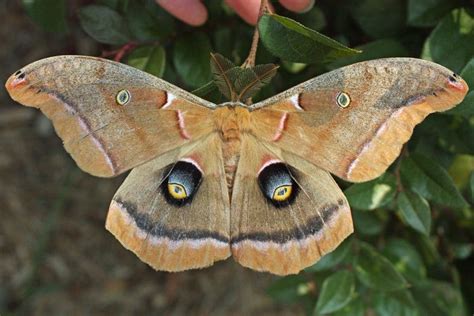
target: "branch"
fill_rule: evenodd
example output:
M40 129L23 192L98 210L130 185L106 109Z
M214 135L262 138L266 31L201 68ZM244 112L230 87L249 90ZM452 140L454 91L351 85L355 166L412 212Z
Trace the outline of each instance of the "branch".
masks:
M255 62L258 43L259 39L258 22L263 15L267 13L272 13L273 11L268 1L269 0L261 0L261 2L258 19L256 24L254 33L251 47L248 56L244 62L241 67L244 68L251 68L255 66Z

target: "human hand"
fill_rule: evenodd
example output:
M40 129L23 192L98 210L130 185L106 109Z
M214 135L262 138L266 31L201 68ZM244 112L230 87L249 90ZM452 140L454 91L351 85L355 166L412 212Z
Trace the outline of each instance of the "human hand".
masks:
M171 14L180 20L192 26L200 26L206 22L208 15L207 10L203 3L199 0L154 0L162 7ZM225 0L228 6L232 8L240 17L250 24L255 25L258 19L260 4L261 0ZM281 5L290 10L296 12L304 12L312 8L314 4L314 0L280 0Z

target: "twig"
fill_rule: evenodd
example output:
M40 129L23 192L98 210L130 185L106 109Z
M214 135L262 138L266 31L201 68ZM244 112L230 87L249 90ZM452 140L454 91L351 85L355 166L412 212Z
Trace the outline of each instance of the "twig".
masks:
M269 4L267 0L262 0L260 6L258 18L254 33L251 47L248 56L244 62L241 67L244 68L251 68L255 66L255 62L257 49L259 40L258 21L264 14L268 13L272 13L272 9Z
M108 57L113 56L114 61L121 61L124 56L130 51L137 46L137 44L133 42L129 42L118 49L117 50L109 51L103 51L102 53L102 57Z

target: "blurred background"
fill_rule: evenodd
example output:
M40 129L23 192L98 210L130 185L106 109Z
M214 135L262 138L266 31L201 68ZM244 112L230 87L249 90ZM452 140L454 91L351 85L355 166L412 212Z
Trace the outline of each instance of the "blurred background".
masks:
M37 111L14 103L4 89L0 91L0 315L123 315L138 314L195 315L302 315L306 314L371 315L472 315L474 298L473 220L474 184L474 94L470 93L463 104L451 113L433 115L417 129L402 158L382 177L366 184L353 185L338 180L352 205L356 234L320 263L296 276L281 278L243 268L230 259L203 270L174 273L155 272L121 245L104 227L106 214L111 198L126 176L109 179L95 178L81 171L65 151L48 120ZM154 74L190 91L203 86L212 79L209 63L209 52L219 52L239 65L246 59L254 30L221 1L205 1L210 17L202 27L190 27L174 18L150 0L131 1L117 0L79 1L43 0L1 0L0 5L0 77L5 82L9 75L28 63L50 56L64 54L82 54L116 59ZM319 49L320 55L306 55L303 48L299 59L270 45L259 45L257 62L281 64L278 75L255 99L262 99L329 70L361 60L393 56L423 57L445 65L460 74L474 87L474 2L446 0L397 0L320 1L310 11L300 14L288 11L274 0L276 13L293 19L340 42L340 46L321 44L319 35L304 37L295 23L268 35L297 41ZM202 89L195 92L214 102L223 101L217 90ZM363 53L357 54L343 46L362 48ZM414 153L431 158L431 163L425 163Z

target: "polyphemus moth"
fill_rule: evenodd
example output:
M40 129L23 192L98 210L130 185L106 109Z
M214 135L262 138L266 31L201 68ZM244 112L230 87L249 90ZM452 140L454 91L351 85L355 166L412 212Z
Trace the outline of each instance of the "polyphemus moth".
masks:
M411 58L392 58L361 62L326 73L261 102L249 105L237 101L213 104L149 74L114 61L84 56L58 56L37 61L14 73L5 84L13 100L25 105L39 108L52 122L65 147L81 169L95 176L112 177L134 168L114 196L107 216L106 227L122 244L157 270L178 271L209 266L232 255L243 266L280 275L297 273L337 247L353 230L349 203L330 174L351 182L368 181L382 174L396 158L418 124L430 113L449 109L461 102L468 90L465 81L451 71L435 63Z

